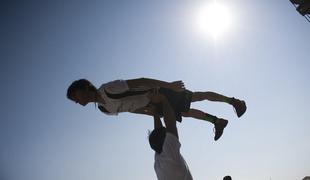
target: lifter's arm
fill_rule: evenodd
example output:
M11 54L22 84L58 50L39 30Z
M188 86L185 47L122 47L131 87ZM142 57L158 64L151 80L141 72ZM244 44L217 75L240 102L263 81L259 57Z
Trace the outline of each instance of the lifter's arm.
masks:
M157 115L152 116L154 117L154 129L158 129L163 127L162 123L159 116Z
M162 103L163 107L164 121L166 126L167 132L169 132L173 134L178 138L178 133L176 123L176 118L175 114L174 109L173 109L168 101L165 96L162 96Z

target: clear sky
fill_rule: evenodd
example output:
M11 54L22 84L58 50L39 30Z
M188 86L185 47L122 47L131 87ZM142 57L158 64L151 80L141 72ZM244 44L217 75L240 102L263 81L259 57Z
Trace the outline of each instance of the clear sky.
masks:
M194 24L193 14L204 4L211 1L187 0L79 1L11 1L1 1L0 8L1 35L0 42L1 111L0 126L0 180L124 180L136 180L157 179L153 167L154 155L148 144L147 137L148 129L152 129L153 123L151 117L127 113L123 113L118 116L108 116L100 113L92 103L85 107L80 106L66 99L66 91L71 82L80 78L88 78L98 87L105 82L117 79L128 79L146 77L168 81L183 80L187 88L193 91L213 91L227 95L245 99L249 109L242 118L238 119L230 105L206 101L192 104L192 108L198 108L214 115L228 119L229 123L222 137L218 142L214 142L213 126L209 123L184 117L182 124L178 124L181 144L181 151L189 166L194 178L198 180L219 180L228 174L237 180L299 180L310 173L310 113L309 109L310 93L310 60L309 56L310 24L298 14L288 0L218 0L229 8L233 19L231 27L226 33L216 38L198 32Z

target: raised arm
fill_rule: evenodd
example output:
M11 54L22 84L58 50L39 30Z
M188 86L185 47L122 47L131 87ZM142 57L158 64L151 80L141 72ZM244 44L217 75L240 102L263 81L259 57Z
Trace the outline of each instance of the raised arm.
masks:
M162 123L159 116L157 115L152 116L154 117L154 129L158 129L163 127Z
M165 96L162 96L162 102L163 108L164 120L167 132L169 132L173 134L178 138L178 133L176 123L176 118L174 109L173 109L168 101Z
M137 78L139 79L134 79L126 80L127 83L130 89L134 90L145 89L151 89L159 87L162 87L170 89L177 91L181 91L185 90L184 84L182 81L178 81L170 82L162 81L154 79L146 78Z

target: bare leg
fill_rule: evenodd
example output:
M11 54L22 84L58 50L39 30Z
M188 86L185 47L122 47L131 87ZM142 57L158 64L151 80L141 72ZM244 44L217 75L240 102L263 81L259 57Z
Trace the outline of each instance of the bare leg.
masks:
M214 124L217 118L217 117L210 114L204 112L200 110L195 109L191 109L187 112L182 112L182 116L185 117L191 117L195 119L211 122L213 124ZM153 109L149 107L146 107L138 109L132 113L148 115L153 116L154 114Z
M192 102L207 100L220 102L224 102L233 106L236 112L238 117L241 117L245 112L247 108L246 105L245 101L232 97L228 97L214 92L206 91L208 92L193 92L192 99L191 103Z
M201 120L211 122L213 124L214 124L217 118L217 117L210 114L204 112L200 110L195 109L191 109L187 112L182 112L182 116L185 117L190 117Z
M193 92L192 101L193 102L206 100L213 101L221 102L225 102L229 104L233 100L231 99L233 98L229 97L213 92L208 91L206 92Z
M211 123L214 124L215 131L215 135L214 140L217 140L222 136L224 128L227 126L228 121L226 120L221 118L217 118L217 117L204 112L196 109L191 109L187 112L182 112L182 116L185 117L191 117L195 119L206 121ZM154 111L153 108L149 107L145 107L143 108L137 109L137 110L132 113L140 114L143 114L153 116Z
M187 117L192 117L196 119L207 121L213 124L214 124L215 131L215 135L214 139L215 141L217 140L222 136L224 129L227 125L228 121L224 119L220 118L217 118L217 117L199 110L195 109L190 109L188 112L184 113L182 113L182 116Z

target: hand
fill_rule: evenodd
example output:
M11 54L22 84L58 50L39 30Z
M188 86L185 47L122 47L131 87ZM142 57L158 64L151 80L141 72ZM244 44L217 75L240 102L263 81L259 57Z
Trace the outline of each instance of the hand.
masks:
M174 81L169 84L169 88L173 90L178 92L186 90L185 89L185 87L183 81L179 80L180 81Z

